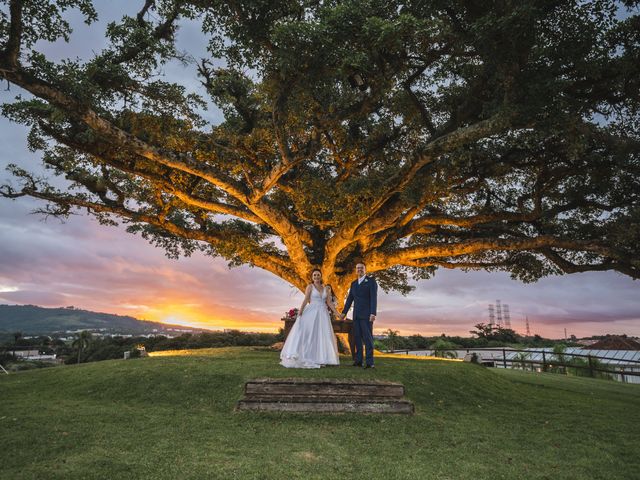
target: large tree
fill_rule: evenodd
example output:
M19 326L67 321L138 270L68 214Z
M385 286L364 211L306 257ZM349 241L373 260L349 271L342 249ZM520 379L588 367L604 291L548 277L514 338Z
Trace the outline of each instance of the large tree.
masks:
M437 268L505 270L521 280L532 281L549 274L613 269L638 279L640 225L640 20L637 1L470 0L200 1L146 0L135 14L107 27L108 47L91 58L53 62L36 49L43 42L70 38L66 10L77 7L90 23L97 18L90 0L0 0L0 73L9 85L30 93L2 106L5 117L30 126L29 148L42 150L44 165L66 179L68 187L52 187L39 176L12 165L21 185L4 185L0 191L4 197L30 196L47 201L44 214L64 216L80 207L108 225L120 221L175 257L199 249L236 265L247 264L266 269L302 290L316 264L342 300L356 262L362 258L385 290L410 291L409 280L429 278ZM175 47L182 21L199 24L210 57L195 59ZM208 99L159 75L165 63L180 61L191 66ZM203 119L202 110L211 103L222 109L225 120L212 126Z

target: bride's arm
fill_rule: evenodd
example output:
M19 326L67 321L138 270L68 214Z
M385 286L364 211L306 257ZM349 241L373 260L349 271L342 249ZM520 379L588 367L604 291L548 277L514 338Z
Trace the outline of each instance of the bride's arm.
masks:
M333 294L331 288L327 286L326 303L327 305L335 315L337 319L341 318L339 313L335 307L335 306L332 300L333 298Z
M309 303L310 299L311 290L312 286L308 285L305 292L305 296L304 298L301 306L298 313L298 316L301 316L303 312L305 306Z

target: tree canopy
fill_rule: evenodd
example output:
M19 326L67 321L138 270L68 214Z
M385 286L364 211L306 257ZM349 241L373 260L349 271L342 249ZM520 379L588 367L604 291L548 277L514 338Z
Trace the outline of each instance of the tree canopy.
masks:
M80 207L107 224L122 222L173 257L199 250L235 265L248 264L265 269L302 289L315 265L342 298L357 261L363 260L385 290L410 291L410 280L428 278L439 268L503 270L524 281L534 281L546 275L610 269L639 278L640 206L640 19L637 1L487 1L459 0L211 1L141 0L139 13L107 25L108 47L89 58L53 62L37 50L42 42L69 38L68 9L79 9L89 23L98 17L90 0L0 0L0 76L29 93L3 105L2 115L31 127L28 147L42 151L44 165L70 182L68 188L57 188L17 165L10 166L20 185L3 185L0 194L11 199L26 195L48 201L42 213L64 217ZM196 59L176 48L176 39L185 20L199 24L209 57ZM159 75L163 65L177 60L191 65L208 98ZM201 114L212 103L224 111L224 120L213 126Z

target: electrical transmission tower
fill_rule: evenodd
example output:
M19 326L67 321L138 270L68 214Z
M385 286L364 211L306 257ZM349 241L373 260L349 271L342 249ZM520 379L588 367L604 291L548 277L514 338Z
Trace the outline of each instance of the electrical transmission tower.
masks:
M489 308L489 326L493 329L495 321L494 306L493 304L489 304L488 310Z
M503 311L504 322L505 328L510 329L512 328L511 323L510 317L509 306L508 304L504 304L502 307Z
M502 313L501 300L496 300L496 316L497 324L498 328L503 326L502 317Z
M528 315L526 318L526 324L525 322L526 328L526 336L529 337L531 336L529 320L528 319Z

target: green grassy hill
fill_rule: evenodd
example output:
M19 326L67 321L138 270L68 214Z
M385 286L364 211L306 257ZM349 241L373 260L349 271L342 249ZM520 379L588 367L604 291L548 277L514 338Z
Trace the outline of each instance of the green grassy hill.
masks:
M313 370L286 370L278 366L276 353L244 347L198 351L196 355L109 361L17 373L0 377L0 478L101 479L139 478L160 479L310 479L378 478L383 479L630 479L640 477L640 387L598 380L488 369L470 364L410 359L379 358L375 372L346 366ZM246 379L267 376L374 378L403 382L417 410L414 416L294 414L233 412Z
M0 334L8 334L18 331L28 335L41 334L47 334L69 330L94 329L105 329L122 333L138 334L151 333L154 329L163 331L172 325L140 320L130 316L123 316L106 313L95 312L74 308L47 308L30 305L0 305ZM188 327L177 327L183 329L188 329Z

